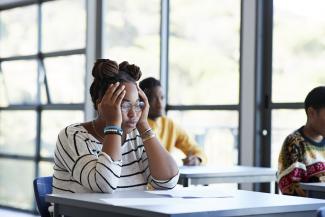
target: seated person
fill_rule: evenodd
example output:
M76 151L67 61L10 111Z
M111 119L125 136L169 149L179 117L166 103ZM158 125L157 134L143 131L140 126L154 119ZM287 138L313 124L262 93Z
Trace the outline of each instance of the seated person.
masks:
M175 147L183 151L186 157L183 161L184 165L195 165L206 164L207 158L203 151L199 148L195 141L190 138L183 129L178 126L170 119L163 115L164 109L164 95L162 90L160 81L159 81L152 77L150 77L141 81L139 85L146 95L148 99L150 105L148 117L148 122L151 127L156 133L161 142L170 153Z
M149 104L146 96L136 83L141 75L140 68L127 62L117 63L108 59L101 59L96 61L92 71L94 79L90 88L90 92L95 109L98 114L97 118L89 122L73 124L61 130L57 140L54 158L53 193L99 192L111 193L118 191L133 189L147 189L147 187L158 189L170 189L177 185L179 174L176 162L162 146L149 125L147 119L149 108Z
M319 182L325 174L325 138L324 140L325 132L325 86L320 86L309 92L305 100L304 105L307 116L307 121L305 126L303 126L288 136L284 142L279 156L278 175L279 188L283 194L302 196L306 196L306 194L299 184L301 182Z

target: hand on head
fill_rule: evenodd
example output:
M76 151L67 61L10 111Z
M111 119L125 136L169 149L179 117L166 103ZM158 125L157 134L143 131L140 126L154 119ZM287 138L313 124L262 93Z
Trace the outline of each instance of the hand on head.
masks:
M121 105L121 103L126 93L124 85L120 85L119 81L117 83L109 85L103 97L99 103L98 106L98 110L100 117L105 120L106 124L109 125L121 126L122 122Z
M144 102L144 107L143 109L137 125L138 126L141 128L142 127L144 126L142 125L148 125L148 121L147 121L149 110L149 106L150 108L149 103L147 97L143 91L138 87L140 86L137 86L137 89L139 93L140 100Z
M148 129L149 127L147 119L148 118L149 106L148 100L146 96L142 90L138 86L134 86L137 88L129 88L137 84L128 83L122 84L118 82L117 83L109 85L102 99L98 105L98 111L100 116L106 123L106 125L110 125L121 126L127 132L137 127L141 133L144 129ZM123 112L121 106L123 102L132 104L128 110ZM134 102L139 103L139 101L143 102L142 110L138 111L134 106Z

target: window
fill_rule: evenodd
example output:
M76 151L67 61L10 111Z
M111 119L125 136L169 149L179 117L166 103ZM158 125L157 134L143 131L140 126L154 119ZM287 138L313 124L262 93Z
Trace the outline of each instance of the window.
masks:
M18 160L6 158L0 158L0 169L1 173L0 182L1 189L0 190L1 195L0 198L1 205L4 206L16 207L22 209L27 209L31 210L34 201L33 188L30 187L26 187L28 182L28 185L32 185L34 177L35 171L35 163L30 160Z
M1 65L3 78L4 92L5 97L4 98L4 104L21 104L25 105L30 104L37 104L37 85L38 79L37 64L37 60L19 60L13 61L3 62Z
M85 84L85 60L84 55L71 55L69 56L61 56L48 58L44 59L44 65L46 69L47 73L48 83L49 92L50 92L49 96L52 103L80 103L84 102Z
M240 26L240 1L208 0L203 3L195 0L178 0L176 1L171 1L170 10L170 37L169 60L170 64L169 83L170 88L168 93L169 103L173 105L178 104L184 105L191 104L201 105L222 104L239 104L239 50L240 36L239 32ZM213 89L213 95L208 93ZM190 17L191 22L188 22Z
M23 110L2 110L0 113L0 153L5 154L19 155L26 156L34 156L36 148L35 144L36 142L36 112L32 110L27 111Z
M226 166L237 164L238 158L237 144L238 140L239 79L240 7L240 1L210 0L202 2L194 0L179 0L170 2L169 66L168 83L168 103L170 109L167 114L181 124L207 153L209 165ZM228 109L224 110L225 105ZM194 104L195 108L191 108Z
M305 0L288 0L286 1L274 0L274 18L273 41L272 99L272 132L271 138L272 144L272 166L277 167L278 156L283 142L287 135L298 129L306 123L306 115L303 106L304 99L310 90L317 86L324 85L325 81L325 76L324 72L325 64L324 60L325 54L324 46L325 46L324 38L325 18L322 13L325 8L325 2L318 0L311 3Z
M18 55L26 55L35 54L37 51L37 40L35 40L37 37L37 5L25 6L27 7L16 8L9 10L1 11L0 16L0 26L1 30L0 35L1 46L0 53L1 58L6 57Z
M218 166L228 166L237 164L238 158L237 146L238 140L238 111L221 111L217 110L213 111L175 111L173 110L168 112L168 116L178 123L181 123L184 128L196 141L208 156L208 164ZM174 150L173 154L177 159L179 164L181 163L180 159L186 156L177 150Z
M69 124L83 122L85 71L85 57L86 13L84 0L58 0L33 4L0 11L0 142L0 205L26 210L31 210L35 209L32 182L36 176L52 175L54 149L58 133L61 129ZM71 11L79 15L71 17ZM26 182L30 187L26 189Z
M43 29L42 34L42 41L43 39L42 48L43 52L48 52L60 50L70 50L83 48L85 46L86 30L86 19L85 0L63 0L57 1L48 2L42 5L42 15L43 13L42 26Z
M160 0L154 0L149 1L143 0L139 0L135 1L131 0L104 0L104 11L108 12L104 14L104 21L103 48L104 58L112 59L118 62L127 61L140 67L143 74L142 78L151 76L155 77L159 77L159 69L160 65L159 58L160 52L159 48L160 44L159 38L160 34Z

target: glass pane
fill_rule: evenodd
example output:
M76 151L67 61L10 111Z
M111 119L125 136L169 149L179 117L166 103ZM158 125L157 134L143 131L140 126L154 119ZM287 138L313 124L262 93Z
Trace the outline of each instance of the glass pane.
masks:
M7 90L5 86L4 76L1 70L1 67L0 69L0 107L7 107L9 104L7 93Z
M31 6L23 7L7 10L1 11L0 16L0 56L3 57L22 55L35 54L37 51L37 8L36 4Z
M239 69L240 17L240 0L235 0L231 1L225 0L207 0L203 1L191 0L179 0L170 2L170 39L169 60L170 64L169 85L169 104L237 104L239 101ZM213 95L207 96L207 95L213 88Z
M39 177L40 176L52 176L53 174L53 169L54 163L50 162L45 162L43 161L39 163L40 171Z
M148 1L146 0L122 0L104 0L104 34L103 38L104 50L104 58L110 58L119 62L126 60L139 66L143 74L142 78L150 76L159 78L160 40L160 0L154 0Z
M75 55L71 56L67 56L48 58L44 59L45 68L48 80L49 90L50 91L51 103L80 103L84 102L85 86L85 60L84 55Z
M43 111L42 116L42 120L41 143L41 156L44 157L53 157L55 146L57 139L60 130L67 126L71 124L84 122L83 121L83 112L81 111L69 111L62 110L58 111Z
M275 168L277 168L278 164L278 159L281 148L284 141L287 136L291 133L298 129L306 123L306 114L304 110L304 109L295 110L283 109L272 110L272 126L271 141L272 147L271 166Z
M1 159L0 157L0 170L2 175L0 177L0 205L15 207L23 209L32 209L33 207L34 198L33 189L32 185L35 173L34 168L34 163L31 161L21 160Z
M176 111L169 111L168 116L185 129L188 134L194 138L207 155L208 159L208 165L221 166L231 166L237 164L238 160L238 150L237 146L238 142L238 111L188 111L184 112ZM182 157L177 153L178 157L177 161L178 163Z
M303 102L308 92L313 88L320 85L324 85L325 81L325 75L324 71L325 65L325 43L324 39L325 35L325 18L324 14L325 6L325 1L321 0L316 0L312 2L305 0L275 0L274 5L273 62L273 79L272 77L273 87L272 98L273 102Z
M36 113L33 111L0 111L0 152L5 154L26 155L33 156L35 155L36 133Z
M62 0L58 1L54 1L48 2L42 4L42 13L43 17L42 22L42 51L45 52L62 50L79 49L85 47L86 25L86 15L85 4L84 0Z
M4 94L7 100L11 104L35 104L37 101L37 84L38 86L37 77L37 65L36 61L11 61L7 62L3 62L1 66L3 71Z

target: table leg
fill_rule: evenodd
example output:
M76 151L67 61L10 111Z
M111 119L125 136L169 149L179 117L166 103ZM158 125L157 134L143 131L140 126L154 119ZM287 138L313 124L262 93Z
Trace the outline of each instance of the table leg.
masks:
M59 210L59 205L55 204L54 203L54 208L53 217L60 217L58 210Z
M183 187L189 187L191 184L191 179L189 178L185 178L183 183Z

